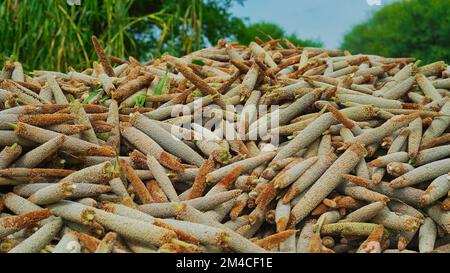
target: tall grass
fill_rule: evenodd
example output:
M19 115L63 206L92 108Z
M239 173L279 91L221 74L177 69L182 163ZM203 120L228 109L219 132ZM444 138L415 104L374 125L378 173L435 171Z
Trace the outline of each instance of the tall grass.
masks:
M12 57L19 60L24 64L25 68L67 70L71 66L76 69L89 66L96 55L91 43L91 36L96 35L101 41L107 53L121 57L132 55L139 57L149 52L160 54L164 48L170 49L171 53L186 53L201 47L201 20L202 0L185 0L179 2L188 3L187 9L182 9L178 3L173 6L172 10L164 9L138 17L129 16L134 0L83 0L81 6L69 6L65 0L0 0L0 65L5 60ZM156 32L159 36L156 43L149 48L142 48L142 40L146 33L137 33L136 29L147 31L154 38Z

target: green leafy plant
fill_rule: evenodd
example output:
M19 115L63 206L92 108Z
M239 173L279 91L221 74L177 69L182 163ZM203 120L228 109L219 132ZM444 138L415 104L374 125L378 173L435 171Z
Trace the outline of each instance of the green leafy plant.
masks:
M161 95L164 89L165 90L166 89L169 83L169 77L167 71L162 78L158 83L153 93L155 94L153 95ZM148 97L148 93L144 93L136 97L135 105L138 107L143 107L145 106L146 98Z
M90 92L88 96L88 97L83 100L83 104L88 104L93 98L97 96L100 91L100 89L96 89L96 90Z
M99 103L102 103L111 98L107 95L105 95L103 96L99 99Z
M199 65L199 66L203 66L206 64L201 60L197 59L193 59L195 60L192 60L192 64Z
M168 73L167 71L158 83L154 91L154 94L157 95L161 95L163 91L164 90L166 89L168 84L169 84L169 78Z
M96 134L98 138L104 141L107 141L109 137L109 133L107 132L104 132Z
M200 90L199 89L195 89L192 93L192 96L195 97L202 97L202 94Z
M141 95L137 96L135 103L135 106L140 107L144 107L145 105L146 97L149 96L145 93L143 94L139 94Z

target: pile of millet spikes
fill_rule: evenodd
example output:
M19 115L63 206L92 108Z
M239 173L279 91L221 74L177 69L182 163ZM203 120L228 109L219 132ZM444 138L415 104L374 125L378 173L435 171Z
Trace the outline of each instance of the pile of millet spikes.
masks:
M450 79L446 64L441 61L421 66L412 58L387 58L319 48L296 47L287 40L255 41L247 47L220 40L217 45L180 58L167 55L143 64L131 57L128 61L106 54L94 36L93 43L99 59L91 68L78 72L35 71L30 75L25 74L20 62L6 62L0 74L0 231L0 252L97 252L250 252L349 253L450 252L450 132ZM268 113L257 112L261 105L278 105L279 109ZM268 125L270 129L256 139L250 139L250 134ZM235 138L221 140L215 133L229 131ZM182 116L172 115L183 104L189 111ZM241 114L230 110L240 105L245 107ZM192 123L197 115L203 116L203 123ZM280 142L279 147L270 142L278 135ZM194 102L200 103L203 108L194 110ZM272 129L271 118L280 122ZM206 128L211 119L215 122L213 127ZM191 124L190 128L180 127L184 123Z

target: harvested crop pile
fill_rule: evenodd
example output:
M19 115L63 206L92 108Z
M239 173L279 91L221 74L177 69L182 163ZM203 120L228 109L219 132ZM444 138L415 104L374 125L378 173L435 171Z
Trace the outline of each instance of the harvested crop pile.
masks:
M0 145L2 149L0 156L0 239L2 252L257 252L272 251L310 253L369 252L450 252L450 157L450 80L446 64L442 62L419 66L413 58L388 58L317 48L298 48L287 41L252 42L248 47L219 41L217 45L180 58L167 55L144 64L131 57L127 61L107 55L94 36L93 43L100 60L82 72L35 71L26 76L19 62L6 62L0 75Z

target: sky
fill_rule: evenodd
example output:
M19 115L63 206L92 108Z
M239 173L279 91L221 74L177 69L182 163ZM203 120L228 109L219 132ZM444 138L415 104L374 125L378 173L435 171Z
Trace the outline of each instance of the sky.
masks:
M285 29L287 34L294 33L300 38L307 39L318 39L322 41L325 47L334 48L339 47L344 34L351 30L352 26L368 19L372 13L384 5L398 0L245 0L244 5L234 4L232 10L233 14L239 17L249 18L249 22L267 21L276 23Z

